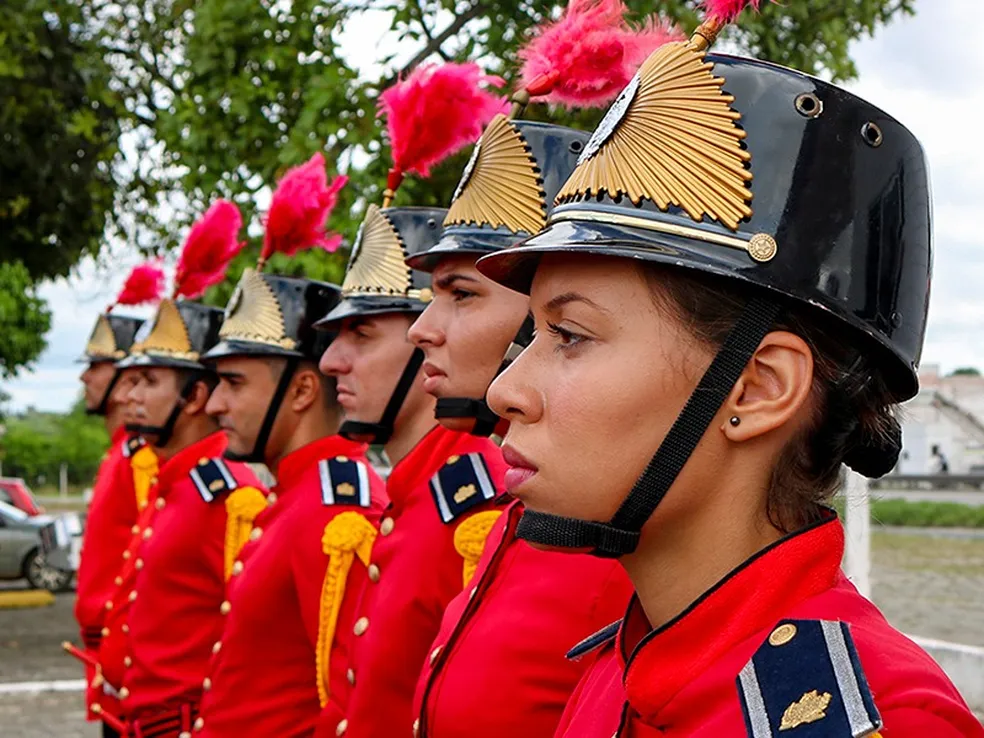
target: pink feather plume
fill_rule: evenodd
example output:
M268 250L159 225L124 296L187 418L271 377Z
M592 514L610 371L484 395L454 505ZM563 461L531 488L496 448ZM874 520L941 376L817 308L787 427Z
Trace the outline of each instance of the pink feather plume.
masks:
M193 299L203 294L207 288L223 280L230 262L239 252L245 244L237 239L242 226L242 218L238 207L230 201L220 199L211 206L202 218L194 224L188 234L177 265L174 295Z
M739 16L746 6L751 5L754 9L758 10L760 4L760 0L702 0L707 13L707 17L725 23L731 23Z
M407 77L381 93L379 108L386 117L395 170L399 173L413 172L426 177L433 165L478 139L487 123L497 114L508 108L507 101L485 88L504 85L502 78L484 74L476 63L421 64Z
M326 233L326 222L338 199L338 193L349 179L345 176L338 176L328 185L323 155L319 151L306 163L291 169L284 175L272 197L271 204L266 216L264 243L260 258L261 265L274 253L292 255L302 249L318 247L330 252L337 249L342 239L340 235Z
M627 9L621 0L572 0L558 21L541 26L534 38L519 51L522 85L533 96L543 95L545 101L576 107L595 107L609 104L627 84L645 59L658 47L668 42L682 40L684 35L669 22L653 20L638 28L633 27L624 19Z
M150 261L133 267L113 305L138 305L158 302L163 295L165 280L165 273L159 261Z

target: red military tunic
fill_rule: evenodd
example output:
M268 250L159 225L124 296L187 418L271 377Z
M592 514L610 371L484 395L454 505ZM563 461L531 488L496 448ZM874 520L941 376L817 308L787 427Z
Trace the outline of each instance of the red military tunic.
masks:
M337 723L343 717L350 687L347 677L357 604L368 581L366 564L357 559L370 551L385 502L385 485L365 459L366 446L333 436L315 441L285 457L277 469L276 501L255 519L255 530L262 530L262 537L243 546L228 586L231 608L211 662L210 689L201 700L202 738L257 736L311 736L319 722L327 726L326 734L334 736ZM337 550L339 534L346 539L344 550Z
M473 587L455 598L446 610L437 639L430 650L438 655L425 666L417 687L414 707L419 735L431 738L500 738L539 738L552 735L587 663L565 659L569 647L621 617L632 594L632 585L623 568L615 561L585 555L537 550L514 535L523 508L518 501L511 503L490 534Z
M113 434L112 442L96 476L91 503L86 518L81 560L77 574L75 617L79 624L85 650L95 657L99 648L107 612L104 604L112 595L116 587L114 581L120 570L121 556L132 536L132 529L138 518L138 504L131 461L134 452L139 451L144 443L139 439L128 439L125 431L122 427ZM87 669L87 682L91 685L95 675L93 669ZM94 694L87 692L87 706L91 706Z
M877 735L887 738L952 738L984 735L984 730L932 657L891 627L873 604L861 596L840 570L844 541L841 522L832 519L787 537L744 563L667 625L652 631L637 600L633 601L615 639L605 642L570 702L556 736L564 738L667 737L713 736L719 738L782 736L805 738ZM857 727L849 729L847 714Z
M131 604L128 618L127 663L120 695L124 712L138 735L176 735L189 730L198 705L214 642L219 638L228 605L225 601L227 572L256 515L267 503L260 483L246 464L221 461L226 442L224 434L215 433L175 454L161 468L158 495L161 502L151 525L144 531L138 557L143 563L135 575L134 586L126 596Z
M358 637L353 647L354 683L346 719L337 724L337 733L352 737L395 738L411 735L413 694L420 672L439 628L444 610L474 574L488 532L501 512L493 500L501 491L505 467L498 447L490 440L453 432L437 425L393 469L386 483L390 502L380 525L380 534L372 549L373 582L367 589L353 630Z
M103 605L106 614L101 641L97 655L100 668L100 677L90 681L88 700L92 710L121 719L122 713L118 695L129 660L128 653L128 619L131 602L128 596L134 585L137 572L143 567L143 561L137 554L142 544L144 531L152 525L157 512L164 504L164 499L157 497L158 481L156 477L150 492L151 504L141 511L136 524L132 529L130 542L121 556L120 571L114 581L115 590Z

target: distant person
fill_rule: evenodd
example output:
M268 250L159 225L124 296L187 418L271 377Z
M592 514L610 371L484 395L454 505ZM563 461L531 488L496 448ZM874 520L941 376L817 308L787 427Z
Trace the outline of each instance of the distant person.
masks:
M949 464L945 455L939 445L933 445L931 453L932 457L935 459L934 468L934 473L939 474L949 474Z
M120 570L121 557L131 537L131 529L136 522L141 508L146 505L150 479L157 473L157 457L138 435L129 436L124 428L126 407L124 401L135 378L137 371L117 369L116 363L127 356L143 319L115 314L111 311L119 304L139 304L160 299L156 282L150 289L137 290L133 288L134 279L156 268L143 265L134 269L113 305L97 317L93 331L79 360L87 365L80 378L83 384L86 413L102 417L110 440L110 446L103 458L86 503L88 507L80 565L77 575L77 593L75 612L87 661L87 719L98 720L98 716L89 709L100 696L101 686L93 666L102 637L106 612L104 604L114 590L114 579ZM115 730L104 725L104 736L116 736Z

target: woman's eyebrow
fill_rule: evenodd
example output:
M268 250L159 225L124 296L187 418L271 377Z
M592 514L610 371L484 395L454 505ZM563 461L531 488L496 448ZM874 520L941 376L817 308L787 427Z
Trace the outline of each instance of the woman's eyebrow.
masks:
M478 284L479 280L469 275L458 273L450 273L450 274L439 276L435 281L436 286L442 289L448 289L457 281L464 281Z
M602 312L611 314L611 311L583 295L573 291L569 291L556 296L547 302L543 309L550 311L555 311L568 304L574 302L582 302Z

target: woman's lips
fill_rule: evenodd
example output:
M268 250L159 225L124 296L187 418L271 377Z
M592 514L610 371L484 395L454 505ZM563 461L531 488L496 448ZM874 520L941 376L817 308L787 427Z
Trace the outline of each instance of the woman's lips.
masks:
M422 365L421 370L425 377L422 384L424 390L433 395L435 390L440 383L442 379L446 378L446 373L430 362L426 362Z
M538 471L536 465L529 461L513 448L507 445L502 447L504 460L510 468L505 472L504 482L507 492L511 493L532 478Z

